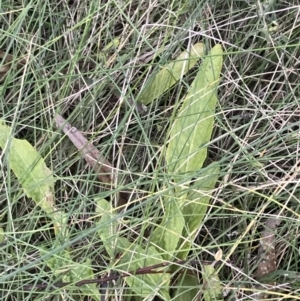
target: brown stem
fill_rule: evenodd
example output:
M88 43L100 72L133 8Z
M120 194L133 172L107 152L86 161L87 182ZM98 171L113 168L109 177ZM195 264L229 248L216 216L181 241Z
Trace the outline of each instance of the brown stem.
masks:
M188 263L192 265L196 265L200 263L207 264L212 264L212 262L199 262L199 260L181 260L173 263L165 262L142 268L140 268L134 271L120 273L116 273L112 275L102 277L98 279L87 279L79 281L74 283L70 282L59 282L52 284L45 283L41 284L31 285L27 285L23 286L23 290L30 291L34 289L38 289L39 290L52 288L50 289L60 288L71 285L78 287L89 284L101 284L105 283L122 278L128 277L134 275L154 274L167 273L174 273L170 270L154 270L156 269L165 267L170 266L174 264L178 265L182 265ZM182 273L182 271L177 271L177 273Z

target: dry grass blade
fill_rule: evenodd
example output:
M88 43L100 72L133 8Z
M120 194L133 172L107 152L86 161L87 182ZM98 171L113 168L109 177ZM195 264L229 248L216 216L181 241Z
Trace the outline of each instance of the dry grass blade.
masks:
M104 157L93 145L93 144L88 141L79 130L66 121L63 117L56 113L55 119L57 127L62 129L72 142L77 149L81 152L88 165L92 168L97 172L99 181L107 186L112 187L114 184L115 177L113 168L109 161L107 161Z

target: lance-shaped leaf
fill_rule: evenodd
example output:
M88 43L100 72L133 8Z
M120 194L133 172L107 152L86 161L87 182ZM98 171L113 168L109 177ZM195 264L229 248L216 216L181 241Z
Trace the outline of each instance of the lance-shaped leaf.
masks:
M182 213L180 209L180 202L171 196L167 196L164 200L164 210L165 214L162 221L152 233L150 239L151 243L156 247L158 251L165 253L162 255L165 260L171 260L177 251L178 251L177 246L179 241L182 236L182 231L185 225L185 221Z
M0 121L0 147L4 150L8 165L13 171L27 196L33 199L37 205L41 207L48 215L52 220L54 224L56 234L66 232L65 225L68 219L66 215L55 207L53 191L54 193L54 185L55 181L52 172L47 167L43 159L28 141L14 138L11 135L12 129ZM65 237L66 233L63 234Z
M205 59L187 95L171 128L169 136L169 144L166 153L166 161L169 174L182 174L199 170L202 166L207 154L207 145L210 140L213 127L215 108L217 100L216 92L219 81L222 64L222 49L220 45L216 45Z
M141 297L146 298L154 293L160 296L163 300L167 301L171 300L168 290L170 282L170 274L164 272L164 267L159 271L162 273L148 273L141 275L135 275L135 271L141 268L150 267L164 262L163 258L155 248L150 246L144 249L139 243L129 241L124 237L120 237L118 231L118 216L115 212L110 203L102 199L97 201L97 212L101 214L101 219L99 223L99 230L98 232L108 254L113 258L120 256L116 264L113 268L123 273L130 273L133 275L123 278L131 289L131 290Z
M191 46L190 51L185 51L180 54L176 59L165 66L159 71L151 76L148 80L141 92L138 96L137 101L144 104L148 104L160 96L169 89L192 68L193 68L199 59L204 53L204 43L198 43Z
M203 174L191 185L189 193L182 208L182 213L184 217L185 221L185 227L182 234L185 239L181 239L177 248L181 250L177 256L182 259L186 259L190 249L197 234L198 229L200 228L208 208L209 203L211 196L211 190L215 187L219 174L219 170L220 168L218 163L213 163L203 170Z

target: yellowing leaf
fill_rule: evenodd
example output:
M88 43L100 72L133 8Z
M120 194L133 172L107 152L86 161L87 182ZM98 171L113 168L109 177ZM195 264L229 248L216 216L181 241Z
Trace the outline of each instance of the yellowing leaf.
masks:
M116 38L114 39L104 47L103 51L108 51L108 50L117 48L120 44L120 39L118 38Z
M118 236L118 230L119 226L118 217L115 210L109 202L104 199L100 199L95 202L97 203L96 212L101 215L101 219L100 224L101 226L98 232L102 242L104 245L107 252L112 259L118 254L122 253L130 247L131 243L125 238Z
M41 207L49 216L53 221L56 233L61 232L63 225L65 225L67 218L64 214L56 209L54 202L54 198L53 194L55 181L52 172L47 167L43 159L37 151L32 146L28 141L14 138L11 136L12 130L1 121L0 122L0 146L3 150L7 159L8 167L12 169L27 196L33 199L37 205Z
M219 82L222 63L222 49L220 45L216 45L205 59L190 89L188 94L184 100L177 117L172 126L169 136L169 143L166 154L167 169L169 174L182 174L199 170L202 166L207 154L207 145L210 140L213 127L215 107L217 101L216 90Z
M151 76L138 96L137 101L144 104L148 104L160 96L166 91L172 87L178 80L192 68L193 68L199 59L204 53L204 43L198 43L191 46L190 51L185 51L180 54L176 59L165 66L159 71Z
M11 133L11 128L7 126L2 122L0 122L0 147L5 150L5 156L7 155L9 166L15 174L23 188L27 196L31 198L38 203L44 203L43 209L48 213L52 212L54 207L52 195L53 191L54 179L52 173L48 168L39 154L26 140L22 140L10 137ZM48 203L45 199L49 199Z

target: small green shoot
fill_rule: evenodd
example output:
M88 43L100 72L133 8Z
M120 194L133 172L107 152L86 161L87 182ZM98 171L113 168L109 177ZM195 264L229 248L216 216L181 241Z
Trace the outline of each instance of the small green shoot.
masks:
M209 265L203 265L203 288L204 300L207 301L219 301L223 300L222 293L222 286L219 278L216 272L213 264Z

